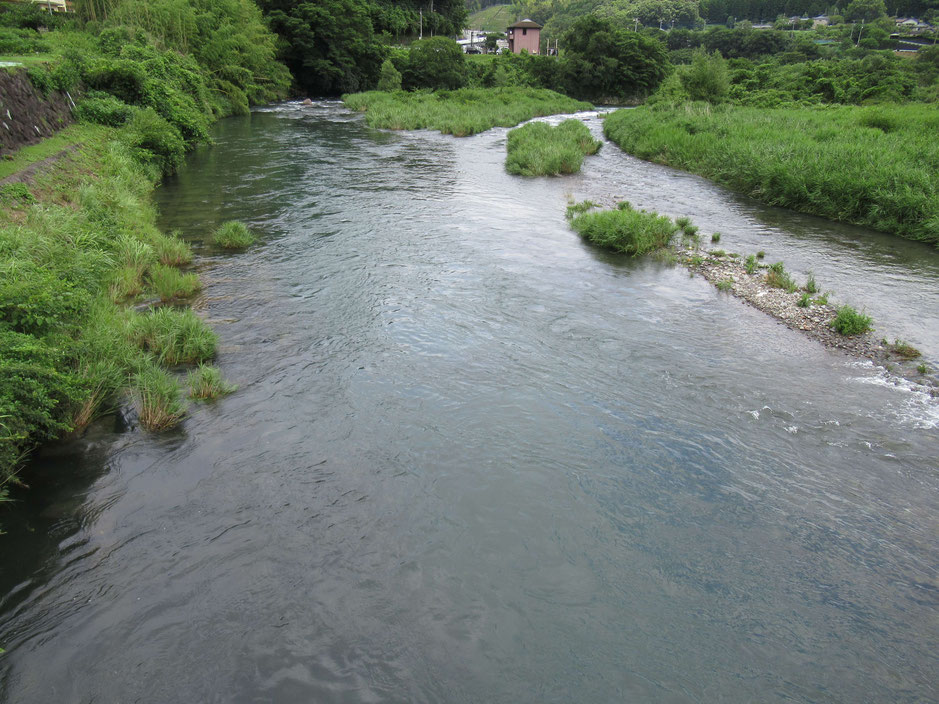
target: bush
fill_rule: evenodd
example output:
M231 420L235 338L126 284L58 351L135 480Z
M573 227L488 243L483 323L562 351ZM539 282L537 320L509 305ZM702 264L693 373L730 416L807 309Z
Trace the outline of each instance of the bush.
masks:
M75 114L79 121L105 125L113 127L118 127L127 123L133 115L135 109L118 98L99 91L91 91L77 103Z
M666 246L678 228L669 218L657 214L634 210L626 203L625 206L610 210L588 212L572 217L571 227L586 240L596 245L635 256Z
M454 90L464 86L467 77L464 56L459 46L451 39L444 37L434 37L415 42L411 45L407 65L402 76L404 87L408 89Z
M728 94L730 83L726 62L718 51L708 55L703 49L695 52L690 66L681 70L679 74L679 78L683 87L692 100L706 101L712 103L720 103Z
M224 223L215 230L212 237L213 243L217 246L229 249L242 249L247 247L254 243L255 239L253 235L246 225L239 221L229 221Z
M395 91L402 89L402 75L395 67L390 58L386 59L382 65L377 90L382 91Z
M143 163L153 165L163 174L173 173L182 162L185 156L185 144L178 130L149 107L137 111L124 129L124 139L134 156Z
M837 309L837 313L830 326L843 335L850 336L862 334L872 330L872 318L857 311L849 305L843 305Z

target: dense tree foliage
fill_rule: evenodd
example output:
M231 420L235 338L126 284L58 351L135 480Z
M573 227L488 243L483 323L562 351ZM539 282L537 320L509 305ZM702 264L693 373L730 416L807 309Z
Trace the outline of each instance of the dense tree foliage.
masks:
M845 16L852 0L514 0L513 5L518 16L530 18L544 26L544 35L551 38L560 37L578 17L593 13L608 18L623 27L634 27L637 19L643 26L669 28L675 27L694 28L708 24L731 24L743 20L772 22L778 17L804 16L813 17L823 14ZM939 0L893 0L885 10L898 16L912 16L926 18L939 16ZM854 0L858 4L857 18L869 20L880 15L868 6L881 4L881 0Z
M407 63L402 75L404 89L434 89L452 90L462 87L466 81L466 75L463 52L455 42L445 37L436 37L417 41L410 48Z
M568 94L578 98L594 100L625 100L648 93L655 89L667 73L668 59L663 44L638 33L627 31L606 20L590 15L576 20L564 37L565 52L562 67L563 82Z

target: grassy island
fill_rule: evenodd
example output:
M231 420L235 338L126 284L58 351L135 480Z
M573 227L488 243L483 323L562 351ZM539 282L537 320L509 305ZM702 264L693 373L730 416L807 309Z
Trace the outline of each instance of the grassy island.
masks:
M533 176L567 174L579 172L585 156L595 154L601 146L601 142L593 138L588 127L581 120L569 119L554 127L542 122L533 122L511 131L508 136L506 168L509 173L526 176Z
M867 107L851 106L756 108L730 106L712 107L702 102L674 107L649 107L618 111L606 119L605 135L629 153L648 160L697 173L768 204L780 206L939 245L939 115L933 106L912 104Z
M535 117L589 110L593 105L561 95L551 90L525 87L508 87L504 88L467 88L450 91L442 90L434 92L374 91L345 95L342 99L350 109L365 112L367 124L373 127L401 130L432 129L459 137L469 136L498 126L511 127Z

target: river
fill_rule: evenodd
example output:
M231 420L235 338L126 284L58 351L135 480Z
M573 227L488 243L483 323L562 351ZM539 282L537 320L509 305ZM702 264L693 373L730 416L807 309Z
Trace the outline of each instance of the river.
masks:
M574 177L524 180L504 173L505 129L459 139L428 132L391 133L371 129L335 102L269 107L215 126L215 147L200 150L156 194L163 224L195 243L206 293L195 305L221 335L218 365L240 390L213 404L195 405L180 430L157 435L140 432L131 412L103 420L77 440L44 449L30 472L32 488L2 517L9 534L0 539L0 702L935 702L939 685L939 406L870 364L829 351L677 267L600 252L582 243L563 219L568 199L629 200L636 206L691 217L706 235L720 229L723 249L781 259L801 280L811 268L823 289L872 313L879 334L906 339L939 365L939 252L925 246L760 205L696 177L631 158L609 143ZM222 254L201 243L218 222L246 220L262 241L242 254ZM593 113L580 116L599 134L601 120Z

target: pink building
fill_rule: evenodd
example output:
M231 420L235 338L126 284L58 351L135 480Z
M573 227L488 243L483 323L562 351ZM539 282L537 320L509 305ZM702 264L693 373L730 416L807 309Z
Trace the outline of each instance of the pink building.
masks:
M542 27L529 19L525 19L512 25L507 28L506 33L510 51L517 54L526 49L530 54L539 54L540 48L540 31Z

